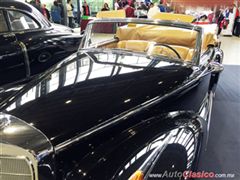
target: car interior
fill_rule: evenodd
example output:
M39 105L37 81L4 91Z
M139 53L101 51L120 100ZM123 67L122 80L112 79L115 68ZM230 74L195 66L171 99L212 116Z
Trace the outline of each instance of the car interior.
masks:
M191 61L193 57L196 44L197 31L173 27L169 27L149 25L145 26L145 25L128 24L128 25L118 27L116 33L114 42L108 43L100 47L109 48L117 48L130 50L139 52L143 52L151 55L155 55L159 54L164 55L170 57L178 58L184 61ZM215 45L216 41L216 37L211 33L206 33L203 37L202 48L202 52L206 51L209 45ZM148 31L148 34L143 32Z

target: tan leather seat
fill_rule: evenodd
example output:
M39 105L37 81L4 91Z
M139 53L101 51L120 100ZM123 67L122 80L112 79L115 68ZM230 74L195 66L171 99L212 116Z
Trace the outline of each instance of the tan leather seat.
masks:
M186 29L177 28L173 27L168 27L149 25L151 26L138 26L134 27L134 26L130 27L126 26L118 28L116 34L120 41L125 40L138 40L153 41L157 43L162 43L176 45L184 46L188 47L193 48L195 47L197 32Z
M175 53L167 47L160 46L156 46L152 48L149 47L155 43L160 43L169 45L175 49L179 54L184 61L191 61L193 56L196 43L197 32L195 31L180 28L170 27L151 25L146 26L146 25L133 25L129 26L123 26L118 28L116 33L116 37L121 41L117 44L118 48L122 48L131 50L144 52L149 51L146 53L153 54L158 54L171 56L176 57ZM210 34L206 40L206 44L209 44L210 38Z
M156 43L147 41L139 40L122 40L124 41L119 41L117 45L117 48L119 48L131 50L141 52L147 52L150 46L155 44Z
M216 34L209 32L207 33L205 33L203 38L202 47L202 51L208 50L207 49L209 45L215 46L217 42L217 38Z

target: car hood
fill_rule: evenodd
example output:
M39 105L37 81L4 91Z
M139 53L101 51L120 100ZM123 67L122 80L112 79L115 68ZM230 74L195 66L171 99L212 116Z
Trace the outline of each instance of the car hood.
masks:
M150 62L155 65L140 65L139 67L135 65L125 65L121 63L108 63L113 60L112 55L120 56L125 60L129 55L132 59L137 57L140 62L141 58L143 63L146 59L142 56L121 54L105 53L96 55L97 60L94 60L88 53L84 53L79 56L75 54L68 58L68 60L56 65L55 69L43 75L41 80L36 80L21 89L19 93L11 97L1 106L2 110L23 120L40 130L50 139L52 144L55 146L67 141L74 136L88 132L98 126L104 126L104 123L113 121L117 118L123 118L126 113L132 112L142 105L151 102L152 99L161 97L176 89L183 84L193 72L192 68L181 63L174 63L161 60L159 64L154 61Z

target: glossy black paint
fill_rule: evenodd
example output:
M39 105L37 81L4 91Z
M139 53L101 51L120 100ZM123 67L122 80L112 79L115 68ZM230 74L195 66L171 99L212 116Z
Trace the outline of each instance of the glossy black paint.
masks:
M2 0L0 3L0 11L4 16L6 22L8 26L8 30L4 32L0 32L0 85L1 85L29 78L33 76L42 72L64 58L77 51L82 37L79 35L73 34L73 30L67 27L60 25L52 24L46 20L44 16L40 12L30 5L25 3L13 0L10 1L6 0ZM36 22L39 28L35 29L17 30L13 30L10 23L9 18L8 11L19 12L27 16Z
M133 158L140 149L151 143L158 137L171 133L174 129L179 131L184 128L187 132L196 131L193 136L196 142L192 144L194 151L186 157L191 159L191 165L187 169L194 169L197 164L198 155L200 151L200 146L203 142L203 133L206 129L206 122L198 116L198 112L207 94L211 74L201 76L208 61L202 63L202 69L195 66L178 61L170 62L157 57L151 59L141 54L137 54L113 52L109 53L105 52L101 53L89 50L88 52L73 55L51 70L40 76L34 81L24 87L20 87L17 93L1 102L1 110L23 120L43 132L53 145L54 165L50 170L43 164L51 164L48 155L39 153L39 176L44 179L124 179L136 171L153 151L147 151L145 155L139 159L122 174L120 174L121 170L131 158ZM111 64L105 61L109 59L119 57L118 55L124 59L135 57L147 63L143 65L133 64L128 65L120 64ZM158 156L170 145L170 138L165 145L156 145L160 150ZM53 86L51 80L55 78L59 81L55 89L50 90ZM173 136L180 149L187 148L176 140L178 136ZM187 167L186 163L176 162L176 167ZM26 101L27 93L30 97L31 91L35 97ZM146 174L152 172L146 167ZM214 51L209 51L208 57ZM104 59L103 63L98 59ZM16 107L10 107L12 103Z

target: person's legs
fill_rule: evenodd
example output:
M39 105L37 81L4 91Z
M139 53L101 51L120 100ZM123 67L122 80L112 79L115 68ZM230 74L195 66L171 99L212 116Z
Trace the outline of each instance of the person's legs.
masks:
M69 18L69 27L72 28L73 28L73 17L69 17L68 20Z
M233 29L233 30L232 34L235 35L236 35L236 30L237 22L237 18L235 18Z
M218 25L218 30L217 35L220 35L222 30L223 29L219 26Z
M235 35L239 37L240 37L240 22L237 22L235 31Z

